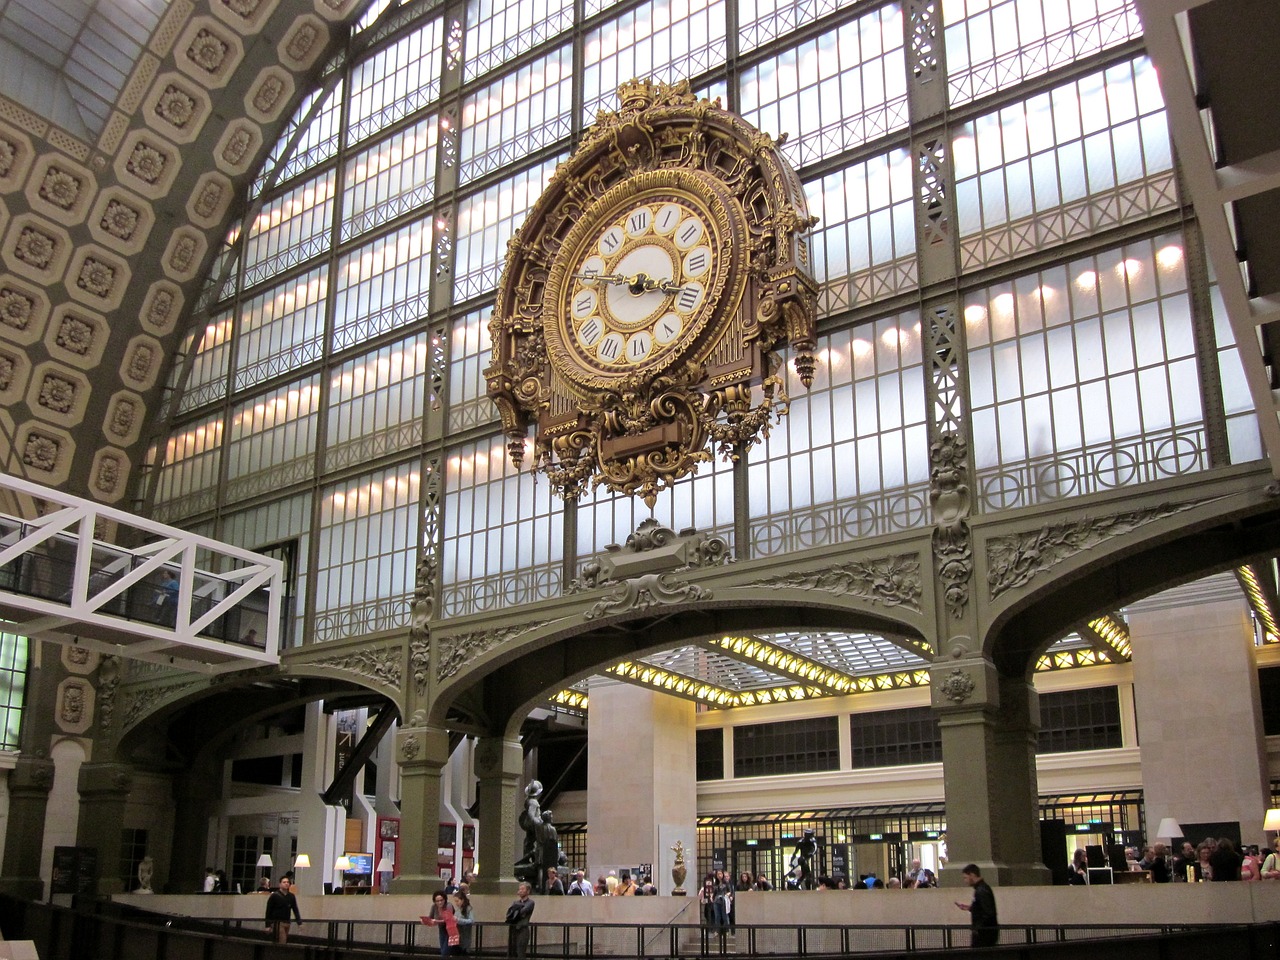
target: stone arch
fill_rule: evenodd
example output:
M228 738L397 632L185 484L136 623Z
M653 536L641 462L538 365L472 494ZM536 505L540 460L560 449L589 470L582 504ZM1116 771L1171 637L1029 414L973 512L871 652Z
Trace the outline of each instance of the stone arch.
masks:
M651 610L596 622L579 616L539 621L539 606L530 607L525 621L531 627L504 642L501 631L494 631L491 645L434 691L425 721L429 725L515 738L527 713L545 699L546 691L595 674L616 663L714 636L740 633L755 634L798 628L876 632L929 660L932 655L920 618L913 615L870 611L861 605L756 595L733 596L722 590L723 598L664 607L656 614ZM520 611L507 611L508 618L521 623ZM442 646L457 638L438 638Z
M1090 618L1168 588L1230 569L1252 559L1274 555L1280 548L1280 504L1260 471L1258 488L1243 495L1214 495L1221 481L1184 488L1177 497L1149 498L1147 506L1112 514L1098 509L1064 514L1062 521L1001 536L986 535L988 621L982 648L1003 676L1029 678L1038 657L1052 642ZM1022 560L1027 568L1013 577L997 578L995 558ZM1017 586L1001 589L1014 580Z

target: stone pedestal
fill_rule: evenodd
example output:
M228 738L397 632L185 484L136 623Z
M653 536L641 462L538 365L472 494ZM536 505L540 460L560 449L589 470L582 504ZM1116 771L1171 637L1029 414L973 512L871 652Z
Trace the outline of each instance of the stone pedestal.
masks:
M1051 872L1041 861L1035 757L1038 710L1035 691L1024 679L1000 677L993 665L985 661L950 662L937 665L932 669L934 706L940 710L947 820L948 865L939 878L948 886L962 883L960 870L966 863L975 862L991 885L1023 885L1051 883Z
M1263 823L1270 796L1252 627L1246 602L1235 600L1197 605L1190 617L1186 608L1162 609L1147 603L1129 615L1136 710L1149 840L1162 839L1151 834L1162 818L1171 817L1183 824L1239 821L1243 842L1267 844Z
M591 681L588 720L588 865L590 876L643 863L652 864L652 879L661 894L670 894L673 887L671 872L675 856L671 849L678 839L684 843L686 864L693 876L697 870L696 831L695 706L692 702L612 680L598 679Z

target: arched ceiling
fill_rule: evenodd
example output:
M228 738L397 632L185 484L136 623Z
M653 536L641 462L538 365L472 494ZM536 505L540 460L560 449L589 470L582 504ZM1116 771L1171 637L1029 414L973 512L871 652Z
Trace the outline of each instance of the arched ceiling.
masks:
M0 0L0 461L7 472L108 503L122 501L139 471L174 352L184 338L183 322L234 215L246 180L253 175L369 0Z

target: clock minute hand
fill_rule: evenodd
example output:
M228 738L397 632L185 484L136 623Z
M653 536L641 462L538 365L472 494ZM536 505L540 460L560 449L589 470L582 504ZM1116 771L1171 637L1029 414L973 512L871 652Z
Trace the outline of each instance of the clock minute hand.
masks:
M586 281L598 281L611 284L629 284L632 278L617 274L591 273L574 273L574 278Z

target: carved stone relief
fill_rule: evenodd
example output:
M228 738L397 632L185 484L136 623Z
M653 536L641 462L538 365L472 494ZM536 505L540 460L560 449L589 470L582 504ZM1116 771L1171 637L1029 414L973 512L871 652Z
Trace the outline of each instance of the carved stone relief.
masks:
M918 613L922 591L921 565L917 555L908 554L897 556L836 564L813 571L800 571L756 580L750 585L778 589L818 590L842 597L852 597L891 607L900 606Z
M975 682L971 676L962 669L956 668L939 680L937 685L939 693L944 699L956 704L962 704L970 698L976 688Z
M646 574L623 582L619 590L594 604L591 608L583 613L583 618L588 620L631 612L642 612L657 606L669 605L709 600L713 595L711 591L681 579L672 574Z
M324 666L346 671L368 680L400 690L402 672L401 647L361 650L346 654L310 661L311 665Z
M1206 500L1177 504L1167 504L1100 517L1088 517L1067 523L1045 526L1035 531L990 539L987 544L988 582L992 601L1011 589L1023 586L1042 573L1078 554L1108 540L1212 501Z
M94 716L94 690L92 685L87 679L80 677L71 677L63 680L58 686L56 697L55 719L60 731L72 734L84 734L92 724Z
M101 655L82 646L74 645L63 645L61 649L61 661L65 669L70 673L85 676L93 673L97 669L101 659Z
M521 635L537 629L551 621L528 621L518 625L439 638L439 658L436 669L436 680L442 681L454 675L463 667L488 651Z

